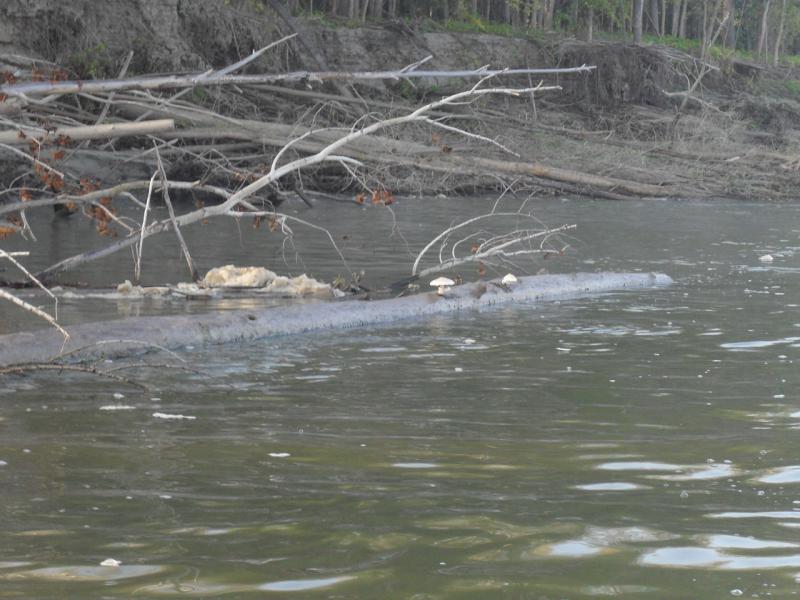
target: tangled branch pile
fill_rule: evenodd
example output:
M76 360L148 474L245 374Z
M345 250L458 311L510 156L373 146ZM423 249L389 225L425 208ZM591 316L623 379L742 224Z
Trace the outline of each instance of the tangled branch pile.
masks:
M98 235L113 238L103 247L66 258L29 277L46 282L61 273L129 247L134 254L136 279L140 277L142 251L147 237L171 230L177 235L193 280L199 277L180 228L219 216L250 217L289 237L297 224L322 232L347 266L332 236L322 226L279 211L279 206L288 193L303 195L307 187L353 192L354 202L393 203L393 191L408 171L494 177L500 174L535 174L538 165L458 153L441 140L445 135L483 144L500 155L519 156L496 139L466 130L460 123L482 99L499 96L531 100L536 94L561 89L552 85L496 86L497 77L584 73L592 67L490 71L427 72L418 69L427 59L397 71L382 73L298 73L236 76L237 71L293 36L288 36L223 69L198 74L126 78L127 61L116 80L72 81L63 70L19 57L1 57L0 74L5 82L0 88L0 150L15 168L0 194L0 238L17 234L36 240L26 213L46 206L67 214L79 212L94 222ZM310 89L313 82L382 78L408 81L430 76L478 80L468 89L439 98L415 109L395 110L388 106L381 117L369 110L369 102L343 88L353 101L346 106L326 92ZM155 221L149 215L158 195L168 210L169 217ZM311 106L285 106L285 96L315 100ZM275 87L275 82L299 82L305 89ZM618 183L596 176L601 186L613 187ZM555 177L570 177L570 172L554 169ZM367 113L354 112L359 103Z

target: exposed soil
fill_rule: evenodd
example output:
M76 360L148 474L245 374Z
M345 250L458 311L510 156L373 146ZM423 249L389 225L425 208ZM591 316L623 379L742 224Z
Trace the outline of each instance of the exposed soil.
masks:
M248 69L257 72L302 69L378 70L399 68L432 54L426 69L476 68L488 64L499 67L596 65L592 75L565 76L545 83L559 83L564 91L540 96L535 103L526 98L477 103L463 111L465 128L497 139L519 154L514 160L661 187L664 197L736 196L770 199L793 198L798 181L800 110L796 72L735 62L718 65L708 73L684 107L682 95L703 66L697 60L671 48L613 43L585 43L573 39L537 41L480 34L421 33L401 23L352 29L305 19L294 24L303 34L284 48L260 59ZM0 7L0 53L33 56L65 65L79 77L113 77L129 51L134 50L131 73L201 70L231 63L294 27L250 0L109 0L100 7L94 0L6 0ZM350 122L364 112L388 113L417 105L448 90L463 89L464 81L428 80L413 87L405 82L356 84L357 95L340 88L298 86L254 100L251 118L287 123L318 121ZM449 193L498 186L498 178L486 173L428 172L421 161L383 161L378 175L391 189L408 192ZM447 149L442 165L468 155L499 159L505 156L497 149L449 134L433 141L429 131L411 130L402 133L403 141L426 146L433 155ZM539 176L534 170L519 177L502 177L533 189L614 197L632 194ZM329 191L342 191L347 185L341 175L321 168L304 184ZM121 171L119 165L106 169L109 178L142 175L134 160ZM178 159L171 163L171 176L194 175L191 165ZM320 92L328 94L325 110L320 109ZM511 82L527 86L527 79ZM20 170L9 169L9 178Z

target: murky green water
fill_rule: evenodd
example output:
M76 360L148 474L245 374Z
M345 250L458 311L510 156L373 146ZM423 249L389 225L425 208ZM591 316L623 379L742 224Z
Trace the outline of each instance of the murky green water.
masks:
M0 532L0 597L81 598L206 596L328 598L659 598L788 597L800 592L800 400L797 394L800 205L637 203L547 202L540 213L551 222L574 221L580 225L578 249L551 269L665 270L678 281L670 289L614 294L555 305L520 307L378 328L181 352L200 373L165 368L125 372L148 381L150 392L86 377L38 376L0 379ZM387 279L408 256L379 248L375 278ZM398 210L411 245L432 234ZM436 205L432 223L447 222L445 206ZM325 257L319 272L335 271L333 259ZM767 251L776 258L769 266L757 261ZM107 557L122 561L119 567L99 566Z

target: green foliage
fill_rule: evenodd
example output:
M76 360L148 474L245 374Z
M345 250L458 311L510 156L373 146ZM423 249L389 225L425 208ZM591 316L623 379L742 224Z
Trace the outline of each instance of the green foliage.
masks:
M248 6L253 10L258 13L264 13L267 9L266 4L264 0L247 0ZM224 0L224 5L229 6L232 4L232 0Z
M794 68L800 67L800 55L782 55L780 58L780 63Z
M113 76L114 70L114 62L109 53L107 44L104 42L100 42L95 45L85 49L71 56L67 61L67 66L74 71L79 79L99 79Z
M792 95L796 97L800 96L800 80L790 79L783 82L785 86L787 91Z
M466 20L450 19L444 22L443 26L444 30L451 32L478 33L486 33L508 37L516 37L521 35L520 31L515 29L509 24L484 20L478 17L471 16Z

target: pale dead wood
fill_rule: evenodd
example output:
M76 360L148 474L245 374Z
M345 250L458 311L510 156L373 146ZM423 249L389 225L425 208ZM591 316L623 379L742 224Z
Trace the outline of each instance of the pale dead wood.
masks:
M12 294L0 288L0 297L35 315L44 320L55 328L64 336L65 342L70 339L68 332L50 315L44 311L24 301Z
M233 84L242 85L266 83L279 83L370 80L387 80L445 78L482 78L499 76L534 75L560 75L574 73L588 73L596 67L584 65L579 67L538 69L534 68L492 70L485 68L476 70L412 71L325 71L317 72L301 71L279 74L247 75L221 75L209 78L206 72L187 75L172 75L156 77L142 77L122 79L81 81L35 82L0 85L0 93L25 99L42 94L62 94L95 93L128 90L150 90L184 88L200 85L226 85Z
M95 367L90 367L78 365L50 364L51 363L35 363L31 364L16 365L11 367L0 367L0 374L23 374L28 372L43 371L71 372L89 374L107 378L143 389L148 389L147 386L125 377L101 370Z
M312 155L296 159L280 166L276 165L266 174L232 194L221 204L211 207L205 207L176 217L175 222L178 227L218 216L243 216L233 209L265 187L278 181L290 173L294 173L310 166L328 162L344 163L350 160L359 165L358 160L341 154L349 144L372 135L379 131L406 124L424 122L429 119L428 112L447 106L491 95L519 97L530 93L561 89L556 86L539 85L533 88L480 88L481 83L492 76L488 74L472 88L429 103L405 115L382 120L342 135ZM37 274L41 278L47 279L58 273L134 245L138 240L132 236L116 242L102 249L84 253L65 259ZM144 218L138 237L139 248L147 237L167 230L174 225L169 219L147 225ZM141 250L137 254L137 275L140 274Z
M54 141L61 137L68 138L73 141L114 138L145 135L165 132L175 128L175 122L171 119L161 119L136 123L119 123L72 127L60 127L50 130L19 125L15 130L0 132L0 144L11 146L26 145L32 139L42 142L46 140Z
M177 237L183 254L186 260L190 273L191 280L196 282L200 279L197 269L192 259L187 245L176 221L173 206L169 194L169 190L168 179L160 155L156 145L156 155L158 163L158 171L161 178L162 185L161 189L164 201L167 206L171 223Z
M64 337L64 344L70 339L70 335L58 322L58 299L50 290L45 287L39 279L28 271L14 256L27 255L27 251L23 253L19 252L9 253L0 248L0 258L4 258L8 260L21 271L24 275L53 299L55 307L53 316L35 306L0 288L0 296L18 306L44 320L57 329Z

